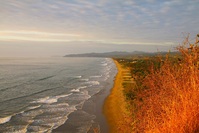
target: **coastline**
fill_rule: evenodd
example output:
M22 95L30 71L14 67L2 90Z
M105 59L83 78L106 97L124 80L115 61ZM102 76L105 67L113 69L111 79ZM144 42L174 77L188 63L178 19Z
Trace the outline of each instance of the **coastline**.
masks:
M68 119L64 124L57 128L52 131L52 133L66 133L79 132L78 126L81 124L86 123L92 119L93 119L93 122L90 128L88 124L88 133L93 133L95 130L95 133L107 133L109 127L105 117L103 113L103 106L106 98L109 94L111 88L109 89L106 88L106 89L101 90L100 92L94 95L84 103L83 107L80 109L78 109L72 113L68 116ZM77 120L80 118L78 117L82 117L82 111L86 114L93 115L91 116L95 117L90 119L88 116L84 118L85 120L81 122L76 123L76 124L77 125L73 124L76 122L73 121L74 119Z
M125 123L127 123L129 114L126 108L127 106L123 92L124 89L122 85L123 81L123 77L122 73L125 71L128 71L128 68L123 68L117 61L113 59L114 62L118 70L118 72L114 81L114 85L109 95L106 99L104 103L103 112L107 120L109 127L109 132L112 133L124 132L129 131L129 126Z
M104 104L106 99L109 95L114 84L114 77L116 76L117 72L117 70L115 66L113 72L110 76L112 76L111 77L108 82L107 81L104 85L104 88L100 91L84 102L83 106L81 108L77 108L77 110L70 114L69 115L67 120L64 124L57 128L52 131L53 133L72 132L79 132L78 125L83 124L85 124L86 126L87 121L91 121L92 118L92 125L88 125L87 132L88 133L94 133L92 132L99 133L108 133L109 129L109 125L103 111ZM93 116L94 117L90 118L88 116L84 118L86 120L77 123L77 121L75 124L74 120L78 120L81 115L83 111L85 113L83 114L88 114ZM115 64L114 62L113 64Z

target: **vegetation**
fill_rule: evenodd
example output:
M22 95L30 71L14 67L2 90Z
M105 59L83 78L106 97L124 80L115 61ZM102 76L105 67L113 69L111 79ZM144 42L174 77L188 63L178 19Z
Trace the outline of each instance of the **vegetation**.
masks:
M164 56L149 57L121 59L117 58L116 60L121 64L126 67L130 68L132 77L133 77L135 82L130 84L123 84L125 89L124 94L128 103L128 108L131 113L131 126L132 132L146 132L157 133L161 132L168 133L194 133L199 132L199 52L198 39L194 44L190 44L187 37L184 42L183 45L178 47L179 54L173 55L168 54Z

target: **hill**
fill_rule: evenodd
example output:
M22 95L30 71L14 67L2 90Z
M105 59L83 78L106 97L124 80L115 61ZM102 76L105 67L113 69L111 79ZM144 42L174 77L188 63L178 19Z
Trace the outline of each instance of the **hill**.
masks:
M122 57L126 57L138 55L140 56L143 55L153 55L160 54L164 54L167 52L163 52L157 53L158 52L154 53L150 53L141 51L127 52L119 51L115 51L113 52L97 53L92 53L76 54L71 54L63 56L65 57L104 57L102 58L107 57L107 58Z

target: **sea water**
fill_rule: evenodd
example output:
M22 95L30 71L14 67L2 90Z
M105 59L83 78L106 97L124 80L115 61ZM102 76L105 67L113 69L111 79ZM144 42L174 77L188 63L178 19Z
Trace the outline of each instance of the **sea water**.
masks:
M113 81L114 76L116 73L116 69L112 59L106 58L79 58L57 57L53 58L0 58L0 132L52 132L52 130L57 128L65 123L69 119L69 115L78 109L79 111L83 106L85 101L86 101L99 92L104 89L107 89L106 84ZM91 118L87 122L87 126L85 129L85 125L78 125L82 132L86 132L88 127L91 125L95 118L93 115L86 114L87 117ZM80 116L78 121L82 121Z

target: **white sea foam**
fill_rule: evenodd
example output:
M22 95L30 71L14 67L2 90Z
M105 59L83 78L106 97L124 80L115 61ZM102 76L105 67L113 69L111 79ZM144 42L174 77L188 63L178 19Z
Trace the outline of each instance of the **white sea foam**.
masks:
M85 100L86 98L86 100L92 97L88 94L88 91L84 90L82 94L85 96L81 97Z
M100 65L104 66L107 66L109 64L105 63Z
M105 82L110 76L110 71L105 71L104 74L104 78L103 78Z
M94 76L90 76L90 78L99 78L103 76L101 75L98 75Z
M70 106L68 106L68 104L62 103L61 104L49 105L45 105L44 113L46 112L47 113L51 115L44 115L37 118L35 117L34 121L34 125L29 126L28 129L33 131L36 132L41 132L46 131L51 132L52 129L55 129L60 126L63 125L68 118L68 115L76 110L76 105ZM47 127L46 129L41 127L40 125L43 125ZM67 105L67 106L64 107L63 105Z
M81 78L83 76L71 76L74 78Z
M17 114L21 114L25 112L26 111L21 111L21 112Z
M48 104L53 103L57 102L57 99L55 98L50 98L49 96L47 97L42 98L35 100L37 101L30 102L33 103L50 103Z
M80 79L80 81L89 81L89 79Z
M73 94L71 93L69 94L56 96L54 97L58 99L60 98L67 97Z
M30 123L35 123L33 124L27 125L26 130L26 131L37 132L51 132L53 128L54 129L60 126L65 123L65 122L68 118L68 115L76 110L77 110L76 107L78 105L69 106L69 104L67 103L57 103L53 104L44 104L41 108L34 110L30 110L26 112L25 112L21 115L22 117L21 119L25 120L27 118L33 118ZM59 97L63 97L67 95L59 95L61 96L56 96ZM38 116L40 117L35 117ZM36 106L35 107L36 109ZM44 126L41 126L42 125Z
M4 124L3 123L9 122L12 117L13 116L7 116L3 118L0 118L0 124Z
M89 83L87 84L95 85L99 85L100 84L99 81L90 81L86 83Z
M68 96L72 94L71 92L70 94L64 95L55 96L51 97L48 96L48 97L41 98L36 100L37 101L30 102L33 103L45 103L49 104L56 103L59 98L67 97Z
M50 104L44 105L41 107L48 108L61 108L65 107L65 108L69 106L69 104L67 103L60 103L58 104Z
M78 89L72 89L71 92L80 92L80 90Z
M71 92L80 92L80 88L81 89L87 88L87 86L81 86L76 89L72 89Z
M33 106L27 108L30 110L35 109L41 107L41 105L36 105L38 106Z
M109 77L110 76L106 76L104 79L105 82Z
M78 89L84 89L88 87L86 86L82 86L78 87Z

